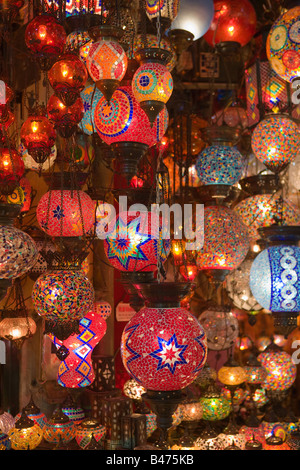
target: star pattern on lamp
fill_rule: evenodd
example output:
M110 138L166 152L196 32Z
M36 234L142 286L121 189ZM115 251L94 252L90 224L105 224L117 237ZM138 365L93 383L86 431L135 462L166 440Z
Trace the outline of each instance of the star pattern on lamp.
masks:
M116 258L127 271L130 260L143 261L147 261L148 257L143 250L143 245L147 244L151 238L151 234L144 234L140 232L140 217L135 218L127 224L119 217L116 228L117 236L116 238L107 237L106 240L108 244L108 248L107 255L108 259L112 259ZM122 239L122 233L126 233L127 229L127 236Z
M176 334L173 334L169 341L159 337L158 338L159 349L149 354L154 358L158 360L157 371L161 370L165 368L169 369L172 374L175 372L177 365L183 364L187 364L187 362L183 356L186 349L188 345L180 345L177 340Z
M136 381L140 383L140 381L135 375L132 371L130 367L131 362L141 357L141 355L134 350L130 345L131 336L133 335L140 325L139 323L125 329L126 335L125 343L125 347L120 346L122 347L123 358L126 364L128 370L132 376Z

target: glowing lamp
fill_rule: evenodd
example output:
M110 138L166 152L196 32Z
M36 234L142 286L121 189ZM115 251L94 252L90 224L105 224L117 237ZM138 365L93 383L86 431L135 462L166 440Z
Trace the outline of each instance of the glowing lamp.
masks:
M103 17L107 17L107 10L103 4L102 6L103 0L96 0L92 2L89 0L71 0L65 5L64 10L66 18L75 17L75 18L80 15L84 16L88 14L103 15ZM47 6L50 11L57 12L61 6L59 0L44 0L45 7Z
M204 184L218 184L233 185L241 178L244 167L243 158L240 152L233 147L227 146L215 145L206 148L200 153L196 161L196 170L200 181Z
M85 417L85 413L83 409L80 405L77 405L75 401L71 395L68 395L66 399L64 401L61 406L62 412L77 426L82 423Z
M257 18L255 10L252 4L249 0L236 1L226 0L214 0L214 9L215 11L213 19L208 30L204 36L204 38L208 44L212 47L226 43L237 43L242 47L249 43L256 31Z
M36 213L38 222L41 229L49 235L59 237L75 237L85 235L92 228L94 221L94 204L90 197L83 191L75 189L51 189L42 196L38 204Z
M33 318L26 316L20 312L19 316L14 316L18 314L13 311L10 313L8 311L2 313L2 318L0 322L0 337L4 339L9 340L17 344L22 344L24 339L28 338L34 335L36 331L36 324Z
M296 377L296 365L293 363L292 358L288 353L273 345L272 344L257 356L259 361L266 371L266 377L262 384L265 390L272 390L283 391L289 389L295 381Z
M28 151L29 155L39 164L43 164L50 155L56 139L56 132L53 125L50 121L44 114L44 110L35 110L22 125L20 133L21 142Z
M25 169L23 161L20 154L13 148L9 148L5 147L0 149L0 192L5 195L10 195L19 185L20 180L24 174Z
M78 125L82 119L84 115L84 107L83 102L80 96L77 99L73 105L69 106L65 106L63 102L55 95L52 95L49 100L47 106L48 117L54 126L55 129L61 137L65 138L69 138L76 132Z
M272 25L267 39L266 50L268 59L273 70L285 81L290 82L299 76L298 70L299 66L299 52L298 29L300 13L300 7L296 6L281 14Z
M29 22L25 31L25 44L37 59L42 70L48 71L55 60L63 51L65 46L67 35L63 26L51 15L38 15Z
M238 267L246 257L249 247L249 243L248 230L238 215L230 208L223 206L206 206L204 209L204 244L197 254L197 265L199 270L220 270L227 274Z
M72 420L62 412L61 408L57 408L54 412L51 418L48 420L43 429L44 438L47 442L52 443L68 443L74 439L76 434L76 426Z
M82 388L91 385L95 379L95 375L92 363L91 355L95 347L106 333L106 322L101 316L94 311L90 311L84 315L79 322L79 333L73 334L63 341L52 335L50 335L56 349L58 357L64 360L59 364L57 381L61 386L69 388Z
M161 283L159 291L155 282L139 286L140 290L146 289L149 301L148 306L143 308L133 316L124 329L121 340L121 355L124 366L129 375L145 388L148 392L177 392L191 384L199 374L206 360L207 350L205 333L197 319L185 309L179 306L178 295L182 289L180 283Z
M290 163L294 161L299 151L300 137L299 127L293 119L286 115L275 114L273 115L267 115L254 129L251 140L251 144L253 152L258 160L264 164L268 169L275 173L279 173Z
M91 45L86 60L86 65L90 76L104 96L106 101L110 101L115 91L124 77L127 69L128 61L127 56L122 46L118 41L114 31L101 31L101 26L100 28L99 35Z
M27 170L29 170L37 172L41 174L41 173L46 172L44 173L50 172L50 171L54 164L56 159L57 153L57 148L55 144L50 150L50 153L48 157L47 156L45 162L41 164L36 162L33 157L29 154L27 149L22 142L20 145L18 149L21 155L24 162L25 168Z
M164 263L168 256L170 248L170 244L168 240L162 238L162 228L159 216L149 212L139 212L120 212L117 217L112 220L105 235L104 244L104 250L108 260L112 266L120 271L135 272L153 272L157 270L158 262Z
M187 264L187 266L181 266L179 269L181 274L185 280L188 280L193 281L196 277L198 273L198 269L197 266L191 264Z
M23 410L20 418L15 422L15 426L9 431L8 435L11 442L11 446L13 450L32 450L36 448L41 442L43 438L43 432L42 428L26 415L25 411Z
M76 441L80 447L80 448L84 449L88 447L93 437L96 441L100 443L104 438L106 433L106 428L98 420L91 418L85 418L81 424L77 426L76 431L75 437Z
M169 2L162 2L158 0L146 0L146 13L150 21L155 20L159 18L163 25L170 26L172 22L177 16L179 9L180 4L178 0L172 0Z
M28 403L24 408L24 411L27 416L37 424L43 429L44 426L47 420L47 418L45 414L39 409L34 402L33 398L31 397L30 401ZM17 414L15 418L16 422L21 418L22 414L22 412L21 412Z
M0 432L0 450L11 450L11 442L8 435L2 432Z
M93 84L88 83L80 95L83 103L84 114L79 125L82 130L84 134L91 135L96 132L94 121L94 117L96 105L103 96L100 90Z
M242 384L246 381L246 374L244 368L240 366L237 362L231 358L218 370L218 380L223 384L229 388L238 386Z
M164 64L163 60L159 61L158 60L154 61L151 59L141 59L141 65L136 71L132 80L132 90L135 98L148 117L151 125L153 125L159 113L164 109L164 105L167 103L171 96L173 91L173 82L172 75Z
M208 349L211 350L224 350L233 346L239 333L239 327L237 319L230 310L217 306L211 306L200 314L198 318L206 334Z
M166 50L171 53L170 57L167 61L166 66L171 73L174 68L177 61L176 53L171 43L167 37L162 37L159 41L156 35L148 34L147 33L146 40L142 35L138 35L134 38L134 42L132 46L132 52L134 56L140 49L145 47L150 48L156 49L161 48Z
M123 387L123 391L124 395L132 399L137 401L142 399L142 395L146 392L146 389L134 379L130 379L125 382L125 383Z
M278 451L291 450L291 449L287 442L284 442L284 441L281 437L277 436L271 436L267 438L264 446L264 450L268 451L272 451L276 450Z
M231 404L229 400L221 395L220 391L216 385L212 381L209 385L206 390L201 396L199 400L202 406L203 412L202 419L206 421L213 421L211 422L222 420L228 417L230 413L231 409Z
M33 287L32 294L33 304L37 314L49 321L52 326L52 332L61 339L59 325L66 323L78 322L93 308L94 298L94 290L92 284L84 274L81 269L74 269L66 270L56 269L58 270L48 271L40 276L36 281Z
M54 63L48 73L48 79L56 95L66 106L70 106L74 104L80 95L84 88L88 78L88 74L85 66L76 54L67 53L60 56L58 60Z

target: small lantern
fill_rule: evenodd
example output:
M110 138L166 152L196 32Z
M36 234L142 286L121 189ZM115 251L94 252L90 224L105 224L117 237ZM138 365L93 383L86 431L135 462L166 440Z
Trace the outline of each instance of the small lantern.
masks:
M84 111L83 102L80 96L77 99L73 105L69 106L65 106L63 102L56 96L52 95L49 100L47 106L47 110L50 121L54 124L54 127L60 136L64 138L69 138L76 132L78 125L82 119L84 115Z
M48 420L43 429L44 434L44 438L47 442L52 443L68 443L74 439L76 434L76 426L73 421L70 420L68 416L65 415L59 406L54 412L51 418Z
M25 170L24 163L19 153L15 148L2 147L0 150L0 193L7 195L11 195L18 186L23 175Z
M99 443L103 445L103 441L105 437L106 432L106 428L97 420L93 418L85 418L76 428L76 432L75 437L77 444L83 449L90 450L89 445L91 443L92 437Z
M47 418L43 412L36 405L34 402L32 395L31 398L27 405L23 409L27 416L31 419L43 429L44 426L47 420ZM21 412L17 414L15 418L16 422L21 418L22 414Z
M32 450L36 448L41 442L43 438L43 432L42 428L31 419L27 416L24 410L22 410L21 418L17 420L14 427L9 431L8 435L10 439L12 449L17 450Z

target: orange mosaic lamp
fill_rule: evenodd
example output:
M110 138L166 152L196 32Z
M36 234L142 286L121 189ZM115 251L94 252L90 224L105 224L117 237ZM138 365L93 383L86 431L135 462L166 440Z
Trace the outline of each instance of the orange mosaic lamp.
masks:
M42 441L43 437L43 431L39 424L34 422L32 419L27 416L23 408L20 419L17 420L14 427L9 431L8 435L10 439L11 443L11 448L14 450L32 450L36 448Z

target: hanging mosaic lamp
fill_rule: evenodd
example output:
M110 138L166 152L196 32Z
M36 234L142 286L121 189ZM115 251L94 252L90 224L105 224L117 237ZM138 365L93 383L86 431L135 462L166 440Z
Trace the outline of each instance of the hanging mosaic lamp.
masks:
M46 416L35 403L32 396L31 397L27 405L23 409L26 415L31 419L43 429L44 426L47 420ZM15 417L16 423L21 417L23 412L19 412Z
M6 201L10 204L19 204L21 207L20 213L24 213L28 212L31 206L32 198L32 188L30 183L28 179L24 177L23 176L20 180L19 185L9 196L8 194Z
M79 125L84 134L91 135L97 132L94 123L95 109L98 103L103 96L101 92L96 86L95 84L88 83L80 95L83 102L84 115Z
M54 126L55 129L61 137L65 138L69 138L74 135L78 127L78 126L84 115L84 107L83 102L81 97L79 96L75 102L75 103L70 106L65 106L61 100L55 95L52 95L48 101L47 108L48 117Z
M168 29L173 21L177 16L180 6L179 0L162 1L160 0L146 0L146 12L147 16L151 22L156 22L159 17L163 29Z
M279 173L290 163L294 161L298 153L300 142L300 133L299 128L295 121L287 115L282 114L269 114L256 126L252 134L251 141L251 145L253 152L258 160L266 166L270 170L275 173Z
M165 49L171 53L169 58L166 64L166 66L170 72L175 68L177 61L176 52L172 45L170 40L165 36L161 37L159 42L157 35L147 34L146 42L147 44L147 48L152 48L156 49L160 48ZM139 50L143 48L143 44L144 40L143 35L135 35L132 47L132 55L134 56Z
M88 74L85 66L76 54L67 53L60 56L52 66L48 73L49 82L53 89L56 96L67 106L72 106L79 97L85 86L88 78Z
M121 355L124 366L129 375L133 378L147 390L143 397L152 410L158 417L158 427L165 431L171 427L173 422L172 416L182 399L182 390L193 382L203 368L207 354L207 349L205 333L197 319L184 308L180 307L180 301L187 296L190 290L190 285L185 283L152 282L135 285L146 300L146 306L134 315L124 328L121 340Z
M33 157L29 154L27 149L24 145L23 143L20 143L18 150L24 162L25 168L25 170L29 170L37 172L40 174L43 173L49 173L55 162L57 155L57 149L56 145L52 145L54 146L50 149L50 153L49 155L46 159L44 163L40 164L35 161Z
M128 61L127 56L122 46L118 41L122 34L119 28L114 28L108 25L103 25L93 29L91 36L94 41L89 49L86 59L86 65L90 76L105 98L105 100L109 103L115 91L124 77L127 69Z
M233 314L230 309L219 305L211 305L199 315L198 319L204 330L207 338L207 346L209 350L219 351L229 349L234 345L239 333L239 326L237 318Z
M268 35L266 46L267 57L270 62L270 65L277 75L287 82L291 82L300 75L298 74L299 62L299 29L300 7L296 6L283 12L272 25Z
M27 24L25 32L25 43L28 48L36 58L42 70L48 71L59 55L62 54L65 46L67 35L65 29L57 20L54 16L41 14L35 17Z
M94 203L87 193L77 188L76 182L72 181L72 175L58 172L53 175L52 188L42 196L37 206L36 213L38 223L41 229L49 235L53 237L77 237L86 236L94 224L95 215L94 210Z
M18 186L23 175L24 175L25 169L24 163L18 151L12 146L6 147L0 147L0 193L4 195L11 195Z
M238 215L229 207L218 205L213 206L205 206L204 211L204 245L197 253L197 263L198 269L203 271L209 276L214 273L223 281L228 273L238 267L246 257L249 247L249 243L248 230Z
M202 406L203 412L202 419L208 422L214 422L219 421L225 419L229 416L231 409L231 405L230 400L222 396L219 387L214 383L216 382L211 382L207 388L201 396L199 400Z
M40 165L44 163L50 155L56 139L56 132L53 125L46 116L46 109L42 106L38 106L31 110L28 117L21 127L20 136L21 142L27 150L31 157Z
M291 388L296 379L297 367L293 362L292 358L289 354L273 343L271 343L264 351L259 354L257 358L266 372L266 376L262 384L262 385L266 391L283 392Z
M138 163L147 150L161 140L167 130L168 122L168 112L165 106L156 118L152 128L146 114L139 105L134 96L130 85L122 85L115 91L113 96L109 103L102 97L96 106L94 114L94 120L95 128L100 138L111 147L116 157L121 163L123 172L131 179L136 173Z
M22 410L21 417L15 422L15 426L9 431L8 435L11 442L11 446L13 450L32 450L36 448L42 442L43 436L43 429L36 423L32 419L27 416L24 410Z
M282 328L286 331L291 328L296 328L299 309L299 266L300 248L297 246L299 238L299 227L295 226L277 226L272 226L259 229L262 237L266 239L269 247L265 249L254 259L250 273L250 288L254 296L262 307L272 312L274 320L274 326Z
M91 356L95 347L106 333L106 321L98 315L95 311L91 310L83 316L79 322L79 332L71 335L66 340L62 341L52 335L50 336L56 349L56 355L63 361L59 364L57 381L62 387L73 388L83 388L91 385L95 379L95 374Z
M252 4L249 0L236 1L228 0L214 0L214 8L215 10L214 17L207 32L205 33L204 38L211 47L219 46L224 46L230 44L235 43L242 47L249 43L256 31L257 21L256 12Z
M76 426L72 420L70 420L68 416L63 413L61 407L56 408L51 417L44 426L43 431L43 436L46 441L53 444L64 443L64 444L68 443L74 439L76 434Z
M0 319L0 338L11 341L18 347L21 347L25 339L31 337L35 334L36 330L36 324L34 320L22 311L12 310L14 309L8 310L2 309L0 312L1 321Z
M173 81L172 76L165 64L169 61L170 53L163 49L145 48L147 49L142 49L135 54L137 60L140 64L133 77L132 82L132 90L135 98L148 117L148 118L152 127L155 121L155 120L170 98L173 91Z
M243 158L240 152L234 147L218 145L206 147L199 155L196 161L196 170L200 181L204 184L217 184L232 185L238 182L242 175L244 168Z

